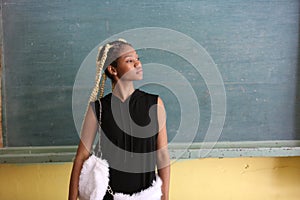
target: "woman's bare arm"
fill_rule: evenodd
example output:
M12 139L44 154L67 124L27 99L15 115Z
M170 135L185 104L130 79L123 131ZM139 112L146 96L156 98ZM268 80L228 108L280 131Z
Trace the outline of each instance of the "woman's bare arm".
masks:
M161 199L162 200L168 200L169 198L169 194L170 174L170 162L168 150L168 146L166 124L166 115L163 102L159 97L158 100L158 112L159 130L157 142L157 161L158 173L163 182L162 187L162 191L163 195Z
M70 179L69 190L69 200L77 200L78 194L78 188L79 178L82 166L84 161L89 157L93 142L94 141L98 126L97 119L95 115L91 105L89 105L88 110L85 117L82 128L81 135L80 143L79 143L76 155L73 164L73 166Z

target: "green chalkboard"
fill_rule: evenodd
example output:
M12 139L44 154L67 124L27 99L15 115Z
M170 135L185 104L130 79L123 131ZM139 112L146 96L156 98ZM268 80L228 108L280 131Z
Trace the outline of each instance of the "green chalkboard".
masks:
M60 0L45 1L29 0L3 0L1 6L2 11L3 35L3 117L4 143L6 147L75 145L79 142L78 129L74 122L72 102L73 89L78 72L86 57L102 42L113 35L132 29L148 27L158 27L179 32L191 38L205 49L220 73L226 96L226 113L219 116L224 118L224 125L220 124L222 131L218 138L219 142L300 140L299 119L299 46L300 2L296 0L255 0L251 1L241 0L180 0L163 1L143 0L138 1ZM196 142L203 142L211 122L212 108L212 95L203 75L199 74L188 60L168 51L149 47L138 50L143 63L157 63L171 67L187 79L195 93L200 110L199 123L194 140ZM168 115L167 127L170 141L176 136L181 120L181 103L171 89L158 84L149 84L142 87L146 91L158 93L164 100ZM181 83L165 75L171 85L179 88ZM180 42L165 37L166 43L173 46ZM89 71L86 80L94 80L94 72ZM92 88L84 87L82 89L88 94ZM155 37L150 35L145 40L150 41ZM185 134L193 134L187 128ZM95 69L94 62L89 69ZM152 73L154 81L157 74Z

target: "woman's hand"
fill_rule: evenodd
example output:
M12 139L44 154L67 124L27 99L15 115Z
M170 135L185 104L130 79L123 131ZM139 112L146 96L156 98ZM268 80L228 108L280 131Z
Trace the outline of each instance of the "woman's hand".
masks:
M78 146L77 152L74 160L71 175L69 187L69 195L68 199L71 200L77 200L78 194L79 196L78 190L79 178L83 163L89 157L91 148L97 132L98 124L97 119L93 110L90 104L83 123L83 124L81 132L81 137L80 142Z
M163 195L161 199L162 200L168 200L169 198L169 194L170 174L170 162L168 150L167 130L166 129L166 116L163 102L159 97L158 99L158 113L159 127L159 131L157 141L157 163L158 173L163 182L162 187L162 191Z

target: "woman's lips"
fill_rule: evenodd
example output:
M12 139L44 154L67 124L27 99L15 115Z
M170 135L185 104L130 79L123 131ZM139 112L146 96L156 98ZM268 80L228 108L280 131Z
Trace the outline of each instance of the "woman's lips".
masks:
M135 73L138 74L139 74L143 72L143 70L139 70Z

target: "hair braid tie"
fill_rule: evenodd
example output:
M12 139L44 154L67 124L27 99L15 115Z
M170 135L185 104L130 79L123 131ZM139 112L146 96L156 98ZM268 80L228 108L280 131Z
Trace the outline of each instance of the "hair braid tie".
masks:
M102 78L100 86L99 99L103 97L104 95L105 84L107 77L105 73L103 73L102 76Z
M100 53L103 48L103 46L100 46L98 49L98 51L96 59L96 64L100 56Z
M121 38L119 38L118 41L126 43L128 43L125 39Z

